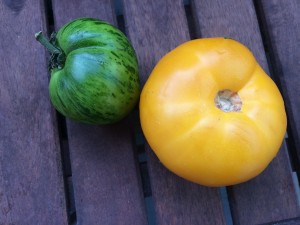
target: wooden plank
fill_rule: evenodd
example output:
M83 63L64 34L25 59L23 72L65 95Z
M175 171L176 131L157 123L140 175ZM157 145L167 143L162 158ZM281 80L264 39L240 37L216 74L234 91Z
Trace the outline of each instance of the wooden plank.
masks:
M148 76L156 63L164 54L185 41L189 40L189 33L183 5L181 0L168 0L164 1L154 0L143 0L139 1L129 0L123 1L124 6L126 26L131 40L137 52L139 60L141 74L143 83L147 80ZM196 224L225 224L222 206L219 194L217 189L203 187L184 180L174 175L161 165L147 144L146 151L149 158L148 164L155 210L157 224L187 224L191 225Z
M48 73L44 48L35 41L34 34L42 28L45 29L44 7L41 1L11 1L0 1L1 20L0 25L0 65L1 69L0 78L0 174L0 225L17 224L68 224L67 217L59 142L57 134L55 114L51 107L48 95Z
M256 178L246 183L230 187L229 195L231 199L231 203L234 222L238 224L257 224L280 220L298 216L299 210L297 199L293 184L290 167L287 154L287 150L284 143L278 155L264 172ZM195 15L200 32L203 37L214 36L224 36L231 37L245 44L252 50L258 61L267 72L268 70L267 62L264 52L258 24L253 3L252 1L218 0L199 0L193 2Z
M279 79L280 84L282 88L283 95L287 101L286 102L286 107L289 118L289 124L290 128L289 138L293 138L298 157L298 162L300 158L300 82L300 76L299 72L300 68L300 52L298 47L300 38L300 3L298 0L280 1L270 0L272 1L261 1L260 4L264 14L265 23L268 34L268 41L271 48L273 59L272 57L275 73Z
M131 128L127 118L123 122L109 126L93 126L76 123L67 119L67 126L70 151L75 200L78 224L99 224L103 225L118 224L126 225L139 224L143 225L147 223L143 196L133 148L131 133ZM65 23L73 19L80 17L95 17L116 24L111 1L107 0L103 1L91 0L82 1L78 0L74 1L65 1L53 0L54 18L57 29Z
M229 192L232 208L234 221L238 221L239 224L259 224L292 218L300 215L299 208L293 182L290 171L290 167L287 162L286 147L287 146L283 145L278 155L261 175L254 179L246 183L234 186L229 188Z
M299 225L300 223L300 218L298 217L296 218L295 218L287 220L278 221L270 223L264 224L260 224L263 225Z

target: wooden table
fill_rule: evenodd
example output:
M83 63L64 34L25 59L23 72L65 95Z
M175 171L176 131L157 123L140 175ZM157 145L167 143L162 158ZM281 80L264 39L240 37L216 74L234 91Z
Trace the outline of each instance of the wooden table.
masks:
M299 193L298 174L300 167L300 0L294 0L146 0L40 0L2 0L0 4L0 133L0 225L63 225L67 224L98 225L175 225L270 224L293 225L300 224ZM168 51L187 40L201 37L220 36L230 37L243 43L251 49L261 65L277 83L284 97L289 121L287 135L278 155L261 175L251 181L238 185L220 188L208 188L188 182L172 174L163 167L144 140L140 129L137 109L121 122L110 126L95 126L80 124L64 118L55 112L49 101L48 90L49 74L47 70L48 52L34 40L34 33L40 30L50 33L69 21L79 17L94 17L113 23L127 34L138 54L141 81L143 85L157 61Z

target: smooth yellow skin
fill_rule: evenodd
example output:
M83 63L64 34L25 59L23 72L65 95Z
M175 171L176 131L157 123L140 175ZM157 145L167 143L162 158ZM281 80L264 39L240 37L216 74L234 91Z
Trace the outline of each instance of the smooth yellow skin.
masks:
M287 122L283 99L277 87L259 65L250 51L243 45L235 40L223 38L207 38L189 41L176 48L161 59L153 70L142 91L140 101L140 118L143 132L150 146L163 164L170 170L182 177L193 182L208 186L223 186L237 184L248 180L260 174L277 154L285 134ZM242 102L241 112L225 112L216 107L214 100L218 92L227 89L237 92Z

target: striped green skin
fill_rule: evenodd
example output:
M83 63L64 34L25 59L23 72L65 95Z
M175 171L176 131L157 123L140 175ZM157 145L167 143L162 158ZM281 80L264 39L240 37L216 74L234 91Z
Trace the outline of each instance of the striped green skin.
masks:
M50 96L52 103L57 110L65 116L78 121L90 124L108 124L118 122L128 114L134 107L138 100L140 92L140 85L138 71L138 65L135 51L124 34L116 28L105 22L90 18L81 18L73 21L67 24L60 29L56 36L56 45L66 54L66 59L62 69L56 68L52 69L49 87Z

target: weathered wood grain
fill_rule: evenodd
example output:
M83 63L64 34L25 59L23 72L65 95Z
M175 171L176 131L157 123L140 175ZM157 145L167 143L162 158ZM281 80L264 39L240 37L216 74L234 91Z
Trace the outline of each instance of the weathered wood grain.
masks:
M300 36L300 3L298 0L280 1L273 0L269 1L260 1L260 5L264 13L265 25L265 29L267 29L268 35L268 42L271 49L272 60L275 74L279 79L280 84L282 88L282 92L285 99L286 107L289 118L289 125L291 129L289 135L289 137L293 138L298 155L298 159L300 159L300 72L300 50L299 46Z
M113 1L111 0L103 0L99 1L95 0L79 1L80 0L70 1L66 1L62 2L57 0L52 0L54 19L56 30L64 24L76 18L87 17L92 17L104 20L116 25L116 19L114 14Z
M296 194L290 171L291 169L287 162L287 156L286 154L287 150L285 145L283 145L277 157L273 160L269 166L262 174L248 182L238 185L229 188L229 194L231 202L233 214L233 219L240 224L258 224L265 223L292 218L300 215Z
M67 119L67 127L71 161L77 219L77 224L109 225L113 224L128 225L137 224L142 225L147 223L146 218L143 196L140 181L140 176L137 170L136 160L133 147L131 127L127 118L120 123L109 126L94 126L79 124ZM93 17L104 20L115 24L116 19L113 13L112 2L108 0L102 1L90 0L82 1L78 0L74 1L65 1L53 0L54 20L57 29L65 23L79 17Z
M271 223L261 224L262 225L299 225L300 223L300 218L299 217L295 218L286 220L279 221L275 221Z
M22 9L23 8L26 1L27 0L3 0L3 2L8 8L16 13L19 13Z
M230 187L229 197L231 198L231 203L234 222L238 224L257 224L280 220L295 217L299 215L299 209L296 195L293 184L289 162L287 155L287 150L284 143L278 155L264 172L256 178L246 183ZM220 0L195 0L193 3L198 29L202 37L217 36L224 36L231 37L247 45L254 54L258 61L267 72L269 71L260 34L257 18L255 12L254 6L252 1Z
M0 58L0 183L0 225L17 224L67 224L66 206L61 163L60 149L57 134L55 114L51 107L48 95L48 74L44 48L35 40L34 33L45 27L44 8L42 1L0 1L0 47L1 51Z
M181 0L168 0L164 1L154 0L142 0L138 1L132 0L123 1L124 6L126 27L130 38L137 52L140 65L140 70L143 84L146 81L156 62L165 54L172 49L190 38L184 10ZM224 220L223 211L218 189L206 188L184 180L174 175L161 165L147 144L146 149L149 159L148 164L157 224L176 225L183 224L187 224L191 225L195 224L225 224Z

